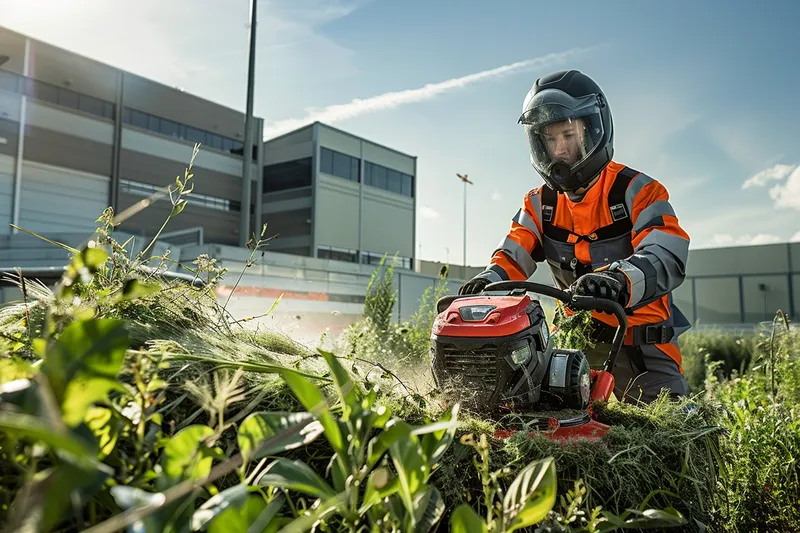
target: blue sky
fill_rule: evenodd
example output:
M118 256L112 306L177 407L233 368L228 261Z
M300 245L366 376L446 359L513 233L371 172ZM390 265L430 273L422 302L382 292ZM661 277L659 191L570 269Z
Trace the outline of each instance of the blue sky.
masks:
M423 259L462 262L462 187L454 173L467 173L476 184L468 189L468 264L485 264L528 190L542 183L529 163L525 138L517 120L525 94L538 76L566 68L578 68L596 79L607 93L617 130L615 158L660 180L668 188L677 214L692 238L692 247L800 241L800 108L795 101L800 81L800 42L796 36L799 2L652 2L616 1L596 2L380 0L276 0L259 2L256 114L265 117L271 134L317 119L418 157L418 252ZM135 1L73 0L68 9L61 0L3 0L5 26L238 109L244 109L249 0L144 0Z

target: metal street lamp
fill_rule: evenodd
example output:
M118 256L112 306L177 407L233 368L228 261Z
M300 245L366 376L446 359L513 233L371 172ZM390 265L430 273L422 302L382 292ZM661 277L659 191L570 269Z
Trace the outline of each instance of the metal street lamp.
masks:
M467 264L466 260L467 240L466 236L467 234L467 184L473 184L473 182L469 180L467 174L463 175L456 173L457 177L464 183L464 201L463 224L463 266L464 270L463 275L466 279L467 274L466 272Z
M253 161L253 109L255 64L257 6L258 0L251 0L250 34L249 39L249 52L245 130L243 154L243 162L240 229L239 242L241 246L245 246L249 237L250 208L251 202L251 172ZM260 221L256 221L256 226L260 225Z

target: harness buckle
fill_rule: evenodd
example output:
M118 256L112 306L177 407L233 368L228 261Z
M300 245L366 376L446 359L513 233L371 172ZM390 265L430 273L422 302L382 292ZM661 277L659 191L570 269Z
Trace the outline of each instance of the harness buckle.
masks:
M614 222L625 219L628 215L624 204L620 203L612 206L610 208L611 215Z
M542 217L544 222L550 222L552 221L553 213L554 211L553 206L548 205L544 205L543 207L542 205Z

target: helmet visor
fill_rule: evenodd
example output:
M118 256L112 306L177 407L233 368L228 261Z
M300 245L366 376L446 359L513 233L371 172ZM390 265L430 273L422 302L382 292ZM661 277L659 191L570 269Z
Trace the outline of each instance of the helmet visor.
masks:
M526 112L520 119L529 142L533 165L542 173L549 176L561 188L568 190L572 189L570 177L575 169L588 158L602 141L604 136L604 127L600 109L594 95L567 103L543 103Z

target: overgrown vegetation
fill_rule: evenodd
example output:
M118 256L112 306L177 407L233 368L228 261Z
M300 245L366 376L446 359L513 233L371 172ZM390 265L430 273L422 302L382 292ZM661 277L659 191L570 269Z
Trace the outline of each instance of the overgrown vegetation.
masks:
M329 346L311 350L269 330L245 329L214 296L214 287L227 272L202 255L188 269L201 284L168 280L159 272L170 256L148 257L157 236L137 255L112 235L121 218L108 209L98 220L97 235L83 250L70 250L73 260L54 290L19 277L24 302L0 309L0 520L9 531L404 531L540 531L591 532L653 528L693 531L790 531L800 529L800 466L800 425L795 409L800 399L799 336L780 312L770 329L750 336L690 333L682 337L687 374L698 395L690 400L671 403L665 396L647 407L612 402L593 406L601 420L614 426L602 442L557 443L531 431L530 418L514 413L488 421L434 391L424 378L429 362L429 337L437 299L446 293L446 270L424 295L419 308L407 321L394 321L393 265L385 260L374 272L363 319ZM585 348L586 315L559 316L558 345ZM191 192L191 165L168 191L175 217ZM267 241L264 228L249 241L251 263ZM519 431L509 438L495 438L497 429L514 425Z

